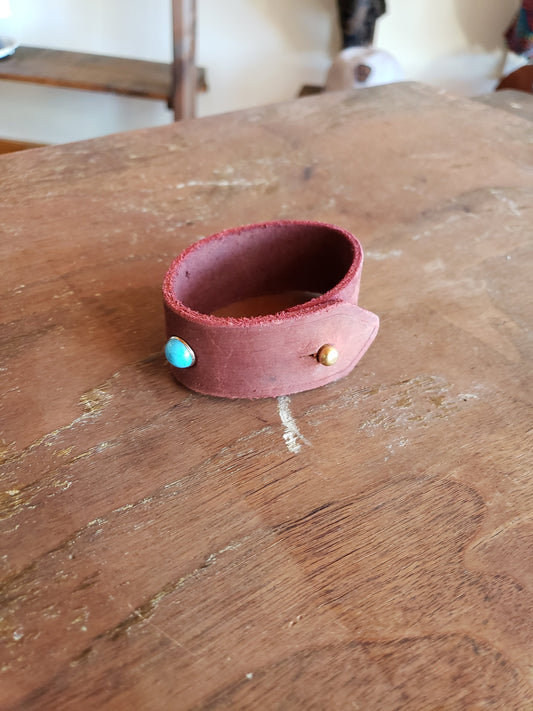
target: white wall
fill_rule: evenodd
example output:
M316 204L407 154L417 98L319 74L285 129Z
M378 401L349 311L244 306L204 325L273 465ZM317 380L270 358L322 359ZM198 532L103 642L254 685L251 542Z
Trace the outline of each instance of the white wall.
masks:
M519 7L521 0L409 0L388 0L388 14L378 23L375 44L391 51L400 61L408 77L444 88L462 95L474 95L492 91L500 76L505 57L503 34Z
M207 67L209 92L198 97L199 116L294 98L303 83L321 84L339 41L335 0L198 0L198 64ZM468 95L491 90L502 63L502 33L519 4L519 0L388 0L388 14L379 21L375 44L392 52L404 67L408 78L425 81ZM10 35L27 44L165 61L170 61L170 0L11 0L13 17L0 23L0 34ZM144 126L166 123L173 119L162 102L0 81L0 137L48 142L64 142Z

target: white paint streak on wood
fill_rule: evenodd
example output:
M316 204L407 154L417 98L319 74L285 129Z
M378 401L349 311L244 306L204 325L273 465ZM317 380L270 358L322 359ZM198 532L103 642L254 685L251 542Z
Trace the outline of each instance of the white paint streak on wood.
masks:
M190 180L191 181L177 183L174 187L180 190L189 187L220 187L224 188L241 187L251 187L270 186L273 182L265 179L258 179L248 180L240 178L230 180L226 179L220 179L204 181Z
M513 216L517 217L521 217L522 212L516 202L504 194L502 190L493 189L489 191L496 199L507 207Z
M403 254L402 250L395 249L384 252L380 251L366 251L365 256L370 259L373 259L379 261L385 260L391 258L399 257Z
M281 422L284 427L283 437L289 451L294 454L299 453L303 444L310 445L310 443L301 433L292 415L290 407L290 397L285 395L278 397L278 410Z

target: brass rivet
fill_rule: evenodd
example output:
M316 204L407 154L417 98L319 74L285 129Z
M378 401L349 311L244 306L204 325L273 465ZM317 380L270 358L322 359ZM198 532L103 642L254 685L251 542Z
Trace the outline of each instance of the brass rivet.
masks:
M337 350L334 345L329 344L325 344L317 351L317 359L319 363L323 365L328 366L334 365L337 361L339 355Z

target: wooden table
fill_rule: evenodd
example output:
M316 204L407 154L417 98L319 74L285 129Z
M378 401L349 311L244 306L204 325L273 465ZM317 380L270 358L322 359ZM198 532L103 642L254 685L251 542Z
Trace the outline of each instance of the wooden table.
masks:
M1 157L3 477L1 708L21 710L346 709L533 709L533 480L531 474L531 238L533 214L532 129L522 118L416 85L395 85L346 95L337 94ZM312 218L340 224L358 235L367 251L360 304L382 316L380 335L355 371L339 383L288 398L235 402L196 395L175 384L165 363L161 279L171 259L186 245L225 226L277 218Z

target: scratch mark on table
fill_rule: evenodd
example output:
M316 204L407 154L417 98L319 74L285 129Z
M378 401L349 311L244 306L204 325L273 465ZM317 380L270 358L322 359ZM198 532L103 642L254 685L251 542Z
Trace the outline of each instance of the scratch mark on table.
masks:
M299 453L303 444L310 446L310 442L302 435L292 415L290 407L290 397L286 395L278 397L278 410L281 422L284 427L283 437L289 451L294 454Z
M163 629L152 621L142 616L140 612L136 610L130 605L129 605L132 610L132 614L138 617L141 621L145 622L165 637L175 645L194 657L198 657L198 655L190 649L181 643L175 638L169 634Z

